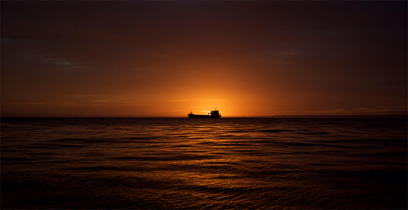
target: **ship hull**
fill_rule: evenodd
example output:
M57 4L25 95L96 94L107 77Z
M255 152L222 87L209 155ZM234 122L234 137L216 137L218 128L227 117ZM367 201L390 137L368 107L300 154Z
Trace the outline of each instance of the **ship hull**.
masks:
M222 116L220 115L216 116L206 115L202 115L188 114L188 118L219 118Z

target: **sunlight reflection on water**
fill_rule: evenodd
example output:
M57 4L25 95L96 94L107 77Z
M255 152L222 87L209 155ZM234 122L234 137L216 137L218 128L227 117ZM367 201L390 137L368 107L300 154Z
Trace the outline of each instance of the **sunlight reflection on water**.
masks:
M140 119L122 118L112 118L32 119L2 119L2 207L9 208L223 208L406 208L406 121L402 119L218 119L205 120L161 118Z

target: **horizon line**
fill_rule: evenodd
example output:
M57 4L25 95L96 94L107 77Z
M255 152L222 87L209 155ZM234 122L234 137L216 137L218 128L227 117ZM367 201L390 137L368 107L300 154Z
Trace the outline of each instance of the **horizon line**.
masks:
M408 118L408 113L403 114L366 114L344 115L280 115L258 116L223 116L220 118L357 118L361 117L366 118L388 118L386 117L395 118ZM0 118L189 118L182 116L0 116Z

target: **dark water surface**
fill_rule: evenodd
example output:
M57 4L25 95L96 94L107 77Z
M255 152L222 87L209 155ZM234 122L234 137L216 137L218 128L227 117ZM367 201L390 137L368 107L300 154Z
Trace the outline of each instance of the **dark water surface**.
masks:
M15 209L24 208L47 209L77 208L86 209L98 208L113 209L173 209L177 208L190 209L204 208L213 209L282 209L286 208L297 209L407 209L407 119L279 119L275 118L235 119L135 118L4 118L1 121L1 209Z

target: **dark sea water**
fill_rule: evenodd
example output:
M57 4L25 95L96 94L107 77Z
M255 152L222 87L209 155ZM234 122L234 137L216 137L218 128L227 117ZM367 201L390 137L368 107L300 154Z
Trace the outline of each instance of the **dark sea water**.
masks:
M2 118L1 123L1 209L65 209L101 209L277 209L407 209L407 119L371 119L325 119L245 118L239 119L133 118Z

